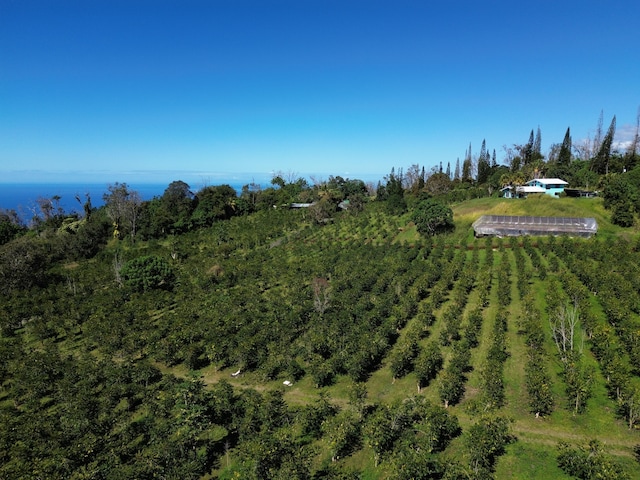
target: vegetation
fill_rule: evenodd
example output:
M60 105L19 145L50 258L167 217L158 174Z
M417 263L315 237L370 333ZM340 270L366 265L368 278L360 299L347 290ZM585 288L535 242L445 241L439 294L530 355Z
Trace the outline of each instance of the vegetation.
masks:
M88 199L84 215L67 215L43 201L45 213L27 229L9 212L0 217L0 478L318 478L634 478L639 475L640 381L640 243L635 226L635 198L622 179L631 181L638 172L616 172L616 152L602 156L609 193L597 199L528 199L515 202L486 196L505 171L482 146L482 184L474 175L470 148L457 179L439 169L427 177L420 167L392 173L376 190L360 181L334 177L310 187L304 180L277 175L268 189L248 185L238 194L228 186L209 187L193 194L184 182L173 182L161 197L143 203L125 183L109 187L104 208L95 209ZM470 224L480 213L595 216L601 233L591 240L564 238L474 239ZM519 151L521 170L544 162L535 132ZM631 201L632 227L620 226L609 206ZM571 143L568 130L557 165L571 170L579 160L565 158ZM443 229L421 226L433 218ZM293 201L312 205L307 208L288 208Z

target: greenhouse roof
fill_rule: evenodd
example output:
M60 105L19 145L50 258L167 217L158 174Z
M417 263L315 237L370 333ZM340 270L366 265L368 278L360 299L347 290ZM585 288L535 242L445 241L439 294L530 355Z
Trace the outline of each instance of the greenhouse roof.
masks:
M483 215L472 224L476 236L492 235L499 236L544 235L564 235L585 237L589 237L597 233L597 221L593 218L554 217L514 216L491 215Z

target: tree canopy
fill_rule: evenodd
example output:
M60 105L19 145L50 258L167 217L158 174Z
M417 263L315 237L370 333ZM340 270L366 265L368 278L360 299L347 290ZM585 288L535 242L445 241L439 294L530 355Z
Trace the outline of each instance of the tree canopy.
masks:
M415 208L411 217L418 230L421 234L431 236L452 230L454 226L452 209L432 199L428 199L420 202Z

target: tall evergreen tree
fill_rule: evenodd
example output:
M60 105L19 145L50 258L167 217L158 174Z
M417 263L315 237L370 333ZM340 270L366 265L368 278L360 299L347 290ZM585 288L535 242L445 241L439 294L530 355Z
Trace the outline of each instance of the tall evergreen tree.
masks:
M496 151L494 148L492 154L491 168L494 169L498 166L497 165Z
M461 174L459 156L456 161L456 163L454 175L454 180L460 180L461 178Z
M387 203L388 210L393 214L401 214L405 212L407 207L404 197L404 190L403 183L404 177L402 169L399 169L398 174L395 173L395 169L393 167L390 174L386 179L387 181L386 185Z
M472 155L471 144L470 142L468 149L465 154L465 159L462 166L462 179L461 177L462 182L472 182L473 178L472 167Z
M425 185L426 177L424 165L421 170L421 173L418 180L418 186L417 184L418 190L418 191L422 191L424 189Z
M570 131L570 127L568 127L558 156L558 165L568 166L571 161L572 141Z
M477 180L478 184L483 184L487 182L489 178L491 171L489 160L489 155L486 148L486 142L483 138L480 154L478 159L478 163Z
M487 156L486 141L487 140L483 139L480 152L479 159L484 160Z
M534 133L533 128L530 133L529 141L522 148L522 158L525 165L530 163L532 161L534 141Z
M450 178L451 178L451 171L450 162L448 162L447 165L446 171L446 175Z
M541 148L541 131L539 126L538 126L533 144L532 151L532 160L542 159Z
M603 139L599 149L595 157L592 162L592 169L600 174L609 174L609 165L611 158L611 152L616 126L616 117L615 114Z

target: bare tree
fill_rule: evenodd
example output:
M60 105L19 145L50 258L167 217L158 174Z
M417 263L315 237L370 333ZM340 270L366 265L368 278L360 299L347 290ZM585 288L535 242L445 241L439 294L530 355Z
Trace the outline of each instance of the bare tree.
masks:
M53 217L54 208L52 200L48 198L44 197L39 197L36 201L40 210L45 222Z
M129 189L126 183L116 183L108 186L108 193L104 194L103 199L105 203L107 214L113 223L114 229L114 237L120 238L123 228L128 228L133 240L136 232L138 212L142 202L139 193Z
M629 146L626 152L631 156L635 156L638 152L638 147L640 144L640 107L638 107L638 110L636 124L636 129L634 137Z
M579 319L578 309L574 306L565 305L558 311L557 315L549 317L549 321L553 338L563 363L567 362L571 353L576 349L581 353L582 351L582 345L578 347L575 344L575 332Z
M419 164L413 164L409 167L408 167L403 180L404 185L404 189L411 190L420 188L421 179L424 186L424 168L421 168Z
M134 241L137 230L138 215L140 211L140 207L142 203L141 197L137 191L130 191L128 200L127 204L128 222L129 220L130 234L132 239Z
M116 283L121 288L123 284L122 278L120 274L121 269L124 264L124 261L120 252L116 251L112 262L112 266Z
M286 173L281 170L272 172L272 179L271 183L273 184L276 179L275 184L279 184L281 180L285 184L292 184L296 182L299 177L298 172L290 169Z
M330 288L329 281L326 279L321 277L317 277L313 279L312 284L314 299L314 309L322 315L330 306Z
M630 387L628 391L623 396L619 401L628 422L629 429L632 430L634 426L640 421L640 390L636 387Z
M593 142L589 136L586 138L580 141L573 145L573 149L576 153L576 157L581 160L587 161L591 159L594 155Z
M593 141L593 153L597 153L600 150L603 138L603 110L601 110L595 134Z

